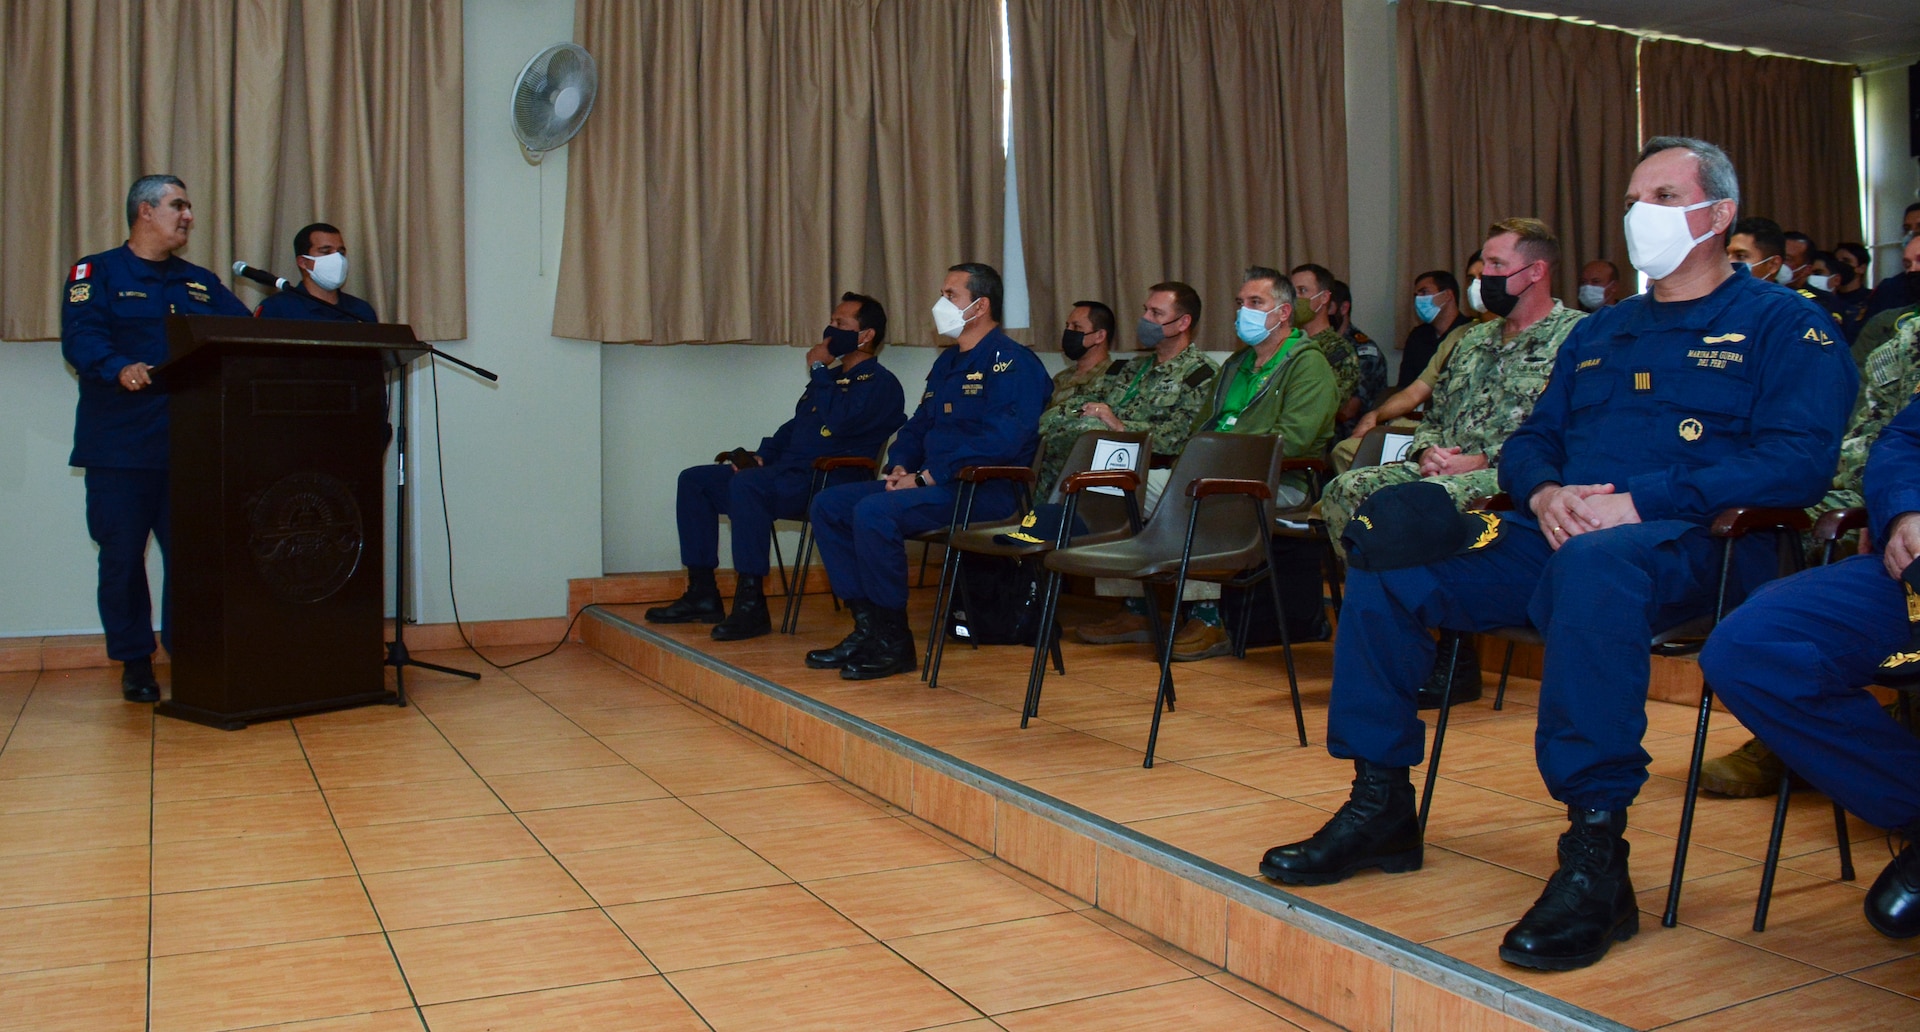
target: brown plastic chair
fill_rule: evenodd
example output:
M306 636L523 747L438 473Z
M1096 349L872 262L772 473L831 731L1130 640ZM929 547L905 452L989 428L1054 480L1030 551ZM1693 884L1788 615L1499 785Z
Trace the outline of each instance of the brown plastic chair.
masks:
M1332 478L1332 466L1326 459L1301 457L1283 460L1281 473L1304 472L1308 479L1308 489L1304 501L1293 509L1274 512L1272 536L1293 539L1317 540L1322 546L1321 567L1329 597L1326 602L1333 619L1337 620L1341 605L1342 578L1341 561L1334 547L1325 521L1311 515L1319 504L1326 482ZM1241 624L1235 639L1235 656L1245 658L1251 610L1249 606L1243 608ZM1235 583L1229 586L1242 587L1247 585Z
M786 601L780 630L790 635L797 633L799 613L804 599L805 588L815 544L810 518L810 506L814 498L825 486L832 473L844 469L863 469L871 473L878 469L878 457L842 456L817 458L813 463L806 508L800 520L802 531L796 558L795 577L787 581L782 564L783 587L786 591ZM775 534L775 555L779 557L778 538ZM839 602L836 596L834 600L836 608Z
M947 543L948 551L1017 559L1036 557L1063 546L1076 515L1086 522L1090 532L1072 539L1083 544L1119 540L1139 530L1140 495L1139 488L1151 460L1150 433L1101 429L1081 433L1067 457L1060 476L1045 502L1068 507L1057 540L1028 543L995 540L1017 527L1002 523L953 531ZM1135 462L1131 468L1136 486L1120 497L1099 493L1084 497L1067 495L1066 484L1074 475L1089 472L1099 441L1136 444ZM1044 672L1044 657L1049 649L1057 670L1064 674L1064 662L1044 600L1033 665ZM948 636L949 619L937 619L928 642L928 686L935 688ZM964 578L943 578L942 593L936 604L936 613L950 614L956 585L968 614L975 611ZM1057 591L1058 574L1050 574L1042 598L1051 590Z
M969 466L961 468L953 477L959 485L948 527L931 530L911 539L925 541L927 550L936 542L943 545L943 562L936 590L936 607L927 637L928 647L923 654L920 674L922 681L930 681L935 665L935 638L948 619L952 584L957 577L961 551L950 544L954 536L969 529L997 531L1016 527L1031 507L1031 486L1036 481L1041 457L1038 447L1030 466ZM996 481L1011 481L1021 485L1021 492L1015 515L976 526L972 524L972 511L980 485ZM924 582L925 553L923 549L922 586Z
M1283 464L1278 437L1207 432L1193 435L1176 461L1155 513L1139 534L1122 541L1058 549L1046 555L1046 567L1063 575L1114 578L1173 584L1175 608L1188 580L1224 582L1269 563L1268 539L1272 522L1267 506ZM1153 590L1146 591L1150 619L1159 640L1160 675L1143 767L1151 768L1163 709L1173 709L1175 699L1170 660L1178 621L1161 619ZM1307 743L1290 641L1282 618L1280 632L1300 742ZM1276 615L1282 613L1277 585L1270 579ZM1037 693L1027 715L1037 712Z

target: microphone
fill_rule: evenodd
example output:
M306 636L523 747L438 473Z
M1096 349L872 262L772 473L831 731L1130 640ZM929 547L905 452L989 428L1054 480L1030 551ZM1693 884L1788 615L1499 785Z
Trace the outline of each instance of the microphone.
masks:
M268 271L250 266L245 261L234 261L233 266L234 274L271 288L278 290L292 290L300 284L276 276Z

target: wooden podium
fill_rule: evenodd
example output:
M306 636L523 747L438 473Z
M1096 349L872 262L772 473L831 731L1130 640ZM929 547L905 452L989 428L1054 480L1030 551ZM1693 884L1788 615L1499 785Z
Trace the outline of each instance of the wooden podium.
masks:
M425 351L407 326L174 315L168 319L170 360L156 370L156 382L170 394L172 547L168 565L173 614L171 694L155 708L161 714L222 728L369 703L397 701L385 682L383 647L385 393L386 373Z

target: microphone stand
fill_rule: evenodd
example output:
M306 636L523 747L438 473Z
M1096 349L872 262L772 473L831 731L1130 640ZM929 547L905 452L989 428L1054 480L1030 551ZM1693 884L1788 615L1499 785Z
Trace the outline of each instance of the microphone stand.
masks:
M412 666L473 680L481 679L478 673L413 659L404 640L404 628L407 622L406 591L408 559L408 532L407 451L409 425L409 388L411 361L399 365L398 390L399 399L395 433L398 468L395 514L395 599L394 640L388 643L385 665L395 668L396 688L395 706L406 705L404 673L406 667ZM416 342L429 355L441 357L490 381L498 381L498 376L490 371L439 350L424 342Z

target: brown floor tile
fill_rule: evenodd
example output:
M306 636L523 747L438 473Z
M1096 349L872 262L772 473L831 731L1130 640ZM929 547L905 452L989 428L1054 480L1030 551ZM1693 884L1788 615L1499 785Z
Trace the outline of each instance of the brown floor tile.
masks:
M1164 725L1156 746L1156 757L1181 762L1204 757L1271 750L1298 745L1296 739L1270 729L1195 712L1183 713L1177 725ZM1083 732L1118 744L1143 755L1151 716L1142 714L1139 701L1132 701L1128 717L1110 722L1088 723L1059 719Z
M985 1013L993 1015L1188 978L1190 973L1077 914L1062 914L981 927L969 928L893 940L891 947Z
M499 814L443 820L371 825L346 828L341 831L357 870L361 874L472 864L540 856L547 851L513 815Z
M251 725L245 729L229 732L178 721L159 721L155 724L152 761L155 768L166 768L201 765L223 765L294 761L301 758L302 748L289 723L282 721Z
M883 946L873 945L685 971L669 978L716 1032L743 1032L777 1027L785 1032L836 1032L856 1028L873 1032L902 1032L968 1020L978 1015L974 1009Z
M151 770L153 763L153 745L144 743L83 745L68 743L27 745L11 739L0 755L0 780Z
M83 809L149 804L151 798L152 775L144 769L103 774L82 774L0 780L0 815L52 810Z
M580 708L565 711L567 716L583 731L597 737L692 729L715 726L714 719L690 707L676 703L669 705L650 705L610 708Z
M1865 883L1845 884L1786 870L1777 872L1766 931L1756 934L1751 927L1762 873L1758 866L1687 882L1682 895L1679 918L1683 923L1833 972L1850 971L1920 952L1920 942L1892 941L1872 930L1862 915ZM1665 905L1665 886L1642 888L1639 897L1642 909L1657 912Z
M640 977L655 973L651 965L603 912L596 910L574 911L396 932L391 935L393 947L417 1001L423 1005Z
M142 896L14 908L0 914L0 974L146 959L148 938L148 897Z
M31 863L0 863L0 908L115 898L136 895L144 896L149 890L153 853L143 845L40 855Z
M866 944L872 941L868 935L800 886L790 884L637 903L610 908L608 912L662 971L671 972Z
M153 777L152 797L155 804L318 791L318 786L305 757L243 763L217 764L157 768Z
M581 737L525 742L460 746L460 753L478 774L487 777L624 764L621 758L592 738Z
M426 1032L417 1010L405 1009L359 1014L259 1027L249 1032Z
M1776 802L1773 798L1733 799L1702 795L1695 810L1693 843L1756 860L1764 860ZM1814 792L1796 792L1792 797L1782 845L1782 857L1796 857L1836 845L1831 803ZM1632 817L1635 823L1660 830L1663 834L1677 835L1682 799L1677 796L1634 806ZM1849 832L1854 843L1884 841L1884 833L1850 817Z
M792 880L733 839L705 838L568 855L564 866L602 906L779 884Z
M523 811L667 797L670 793L635 768L624 764L619 766L580 768L487 778L489 784L511 810Z
M784 828L738 835L738 840L795 881L808 881L908 867L942 863L965 858L963 854L894 818L829 825L830 831L819 828Z
M1138 767L1145 753L1090 734L1072 731L1037 733L1030 732L1024 735L996 740L971 742L955 746L949 751L957 757L1008 777L1024 781L1045 777L1101 770Z
M996 1022L1010 1032L1074 1032L1095 1028L1110 1032L1152 1032L1172 1028L1201 1032L1297 1032L1300 1027L1260 1008L1225 989L1202 979L1190 979L1038 1008L996 1015Z
M337 830L331 827L288 834L267 834L243 837L157 843L153 850L154 891L165 893L289 881L299 881L352 875L355 869Z
M471 775L451 780L327 790L327 798L335 820L341 828L475 816L505 812L506 808L484 781Z
M1920 1001L1844 978L1832 978L1822 982L1783 992L1671 1026L1674 1032L1744 1032L1756 1028L1825 1030L1920 1028Z
M226 799L199 799L169 803L155 803L152 808L152 834L155 844L174 842L328 831L335 825L326 801L317 790L275 795L249 796Z
M1916 955L1852 972L1851 978L1890 990L1920 1000L1920 955Z
M713 737L706 730L608 737L603 742L671 792L681 796L798 784L822 780L818 774L723 730ZM676 749L662 750L654 743L697 735L714 745L714 751L681 747L692 739L674 742Z
M1564 818L1447 839L1443 845L1446 849L1485 860L1545 880L1558 866L1556 847L1558 836L1567 829ZM1670 878L1675 840L1660 832L1629 825L1626 838L1630 844L1630 873L1634 884L1642 889L1666 885ZM1686 874L1688 881L1754 865L1751 860L1695 844L1690 850Z
M331 793L344 789L358 789L473 777L473 771L454 749L442 741L428 744L398 747L327 750L311 749L308 754L315 775L323 789Z
M851 794L837 781L718 793L689 797L686 803L729 834L740 835L785 828L834 824L885 817L887 812Z
M559 864L547 856L515 860L364 875L363 880L384 927L389 930L445 925L558 912L592 906L592 901Z
M147 1028L147 964L143 959L0 975L0 1029L9 1032L145 1032Z
M190 1032L239 1028L399 1009L410 1005L406 987L383 935L361 936L157 958L152 963L151 1032Z
M375 933L382 930L358 878L345 878L291 882L159 895L152 898L152 953L155 957Z
M1526 825L1557 819L1564 824L1566 812L1565 805L1545 805L1454 781L1442 776L1435 788L1426 836L1428 842L1442 843L1457 836ZM1314 796L1300 797L1300 801L1334 811L1348 798L1350 790ZM1421 791L1422 781L1415 780L1416 792Z
M1063 912L1067 908L980 863L958 862L911 868L812 882L807 887L825 902L881 940L1022 919Z
M678 799L658 799L530 811L519 818L547 849L558 855L679 840L722 836L723 832Z
M507 1029L563 1028L569 1032L707 1032L708 1027L663 979L655 976L464 1001L427 1007L424 1012L434 1032L496 1032Z
M1259 862L1268 848L1308 837L1326 823L1330 816L1326 811L1287 799L1274 799L1262 802L1134 822L1128 827L1175 847L1183 849L1243 874L1256 875Z
M1316 746L1303 749L1292 744L1278 749L1200 758L1179 764L1273 795L1297 798L1304 795L1350 788L1354 775L1352 762L1332 758L1323 747Z
M24 857L28 855L142 845L149 841L151 810L147 804L98 808L27 812L0 816L0 858Z
M1037 790L1085 808L1117 822L1126 823L1179 814L1230 807L1268 800L1271 795L1179 764L1159 760L1152 770L1135 767L1128 769L1036 779L1028 783Z
M1224 973L1207 978L1207 980L1275 1015L1307 1032L1346 1032L1340 1027L1301 1007L1230 973Z

